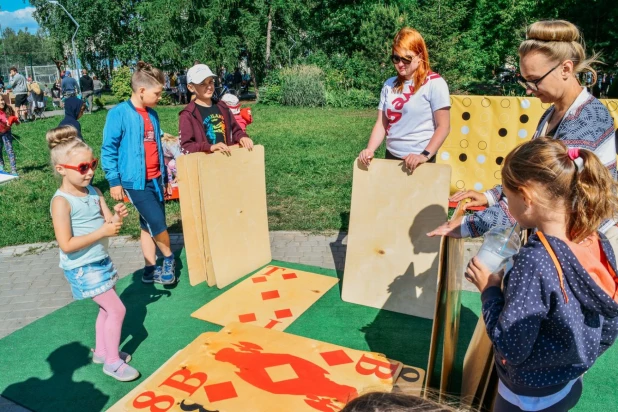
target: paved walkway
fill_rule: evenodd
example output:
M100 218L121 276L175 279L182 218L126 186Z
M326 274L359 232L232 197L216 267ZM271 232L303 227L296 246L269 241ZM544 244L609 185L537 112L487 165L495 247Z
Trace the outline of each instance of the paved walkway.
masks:
M44 316L70 303L73 299L58 263L58 249L55 242L42 244L22 245L0 249L0 322L0 339ZM328 235L315 235L298 232L270 232L271 247L273 259L311 265L343 271L347 244L347 235L343 233ZM143 261L139 242L128 237L117 237L110 240L109 253L122 278L143 267ZM0 397L0 412L26 412L28 411ZM481 243L475 242L465 242L466 261L475 254ZM171 234L172 248L175 252L184 246L182 234ZM465 289L475 291L465 279L463 283Z

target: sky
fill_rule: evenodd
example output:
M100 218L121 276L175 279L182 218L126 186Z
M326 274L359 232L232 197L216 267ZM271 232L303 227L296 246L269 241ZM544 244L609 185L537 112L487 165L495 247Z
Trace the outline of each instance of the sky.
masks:
M31 33L35 33L38 28L38 24L31 14L35 11L35 8L31 6L27 0L0 0L0 25L3 29L9 27L17 31L27 28Z

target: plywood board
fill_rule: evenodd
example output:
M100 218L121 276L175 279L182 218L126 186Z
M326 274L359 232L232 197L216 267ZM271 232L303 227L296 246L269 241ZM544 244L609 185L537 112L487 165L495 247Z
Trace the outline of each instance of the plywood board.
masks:
M444 324L444 338L442 362L440 385L440 400L444 394L451 392L449 388L451 375L455 361L457 350L457 345L459 330L461 303L462 277L465 270L464 255L464 243L463 239L449 238L446 241L446 287L444 293L445 297Z
M459 324L461 288L461 278L463 274L463 249L464 245L463 240L450 237L443 237L441 244L441 261L439 267L438 297L436 300L428 360L426 386L430 386L436 358L439 337L442 336L443 342L442 363L439 390L440 396L448 391L448 385L456 353ZM464 213L463 205L469 201L465 200L458 203L450 220L462 217Z
M368 169L356 161L354 165L352 197L347 252L343 284L342 297L344 301L430 319L434 316L435 301L437 292L440 243L440 237L429 238L425 235L446 220L450 177L450 165L423 164L410 175L400 161L374 159Z
M184 356L189 352L196 350L199 345L202 344L216 334L216 332L205 332L200 335L192 342L188 346L177 352L155 371L152 376L159 374L171 365L173 365L180 361L182 356ZM133 401L138 395L147 391L146 387L149 383L149 379L142 381L142 382L116 403L112 407L107 410L107 412L123 412L127 410L125 406L129 401Z
M178 355L140 385L140 390L134 391L113 407L113 411L140 411L156 403L157 408L164 411L199 410L198 406L206 409L222 412L250 411L257 412L271 412L275 404L280 411L338 411L349 401L365 391L390 391L402 367L401 363L393 362L373 353L358 351L281 332L233 322L218 333L207 337L201 336Z
M264 154L264 146L256 145L252 150L242 149L233 150L227 154L218 152L202 157L199 162L203 221L206 258L212 260L212 268L207 265L208 278L214 277L217 287L222 288L271 261L271 255L267 213Z
M224 326L232 322L240 322L282 331L293 322L332 287L338 283L337 278L282 267L268 266L206 304L191 315L196 318Z
M464 358L463 371L463 377L461 391L461 401L463 405L474 406L483 401L487 387L490 374L491 375L493 364L493 346L491 341L487 335L485 323L481 315L478 321Z
M412 366L404 365L396 381L392 391L403 393L409 395L420 396L422 390L425 377L425 370Z
M177 159L177 179L180 196L180 202L184 241L184 245L186 253L190 285L194 285L193 286L205 281L211 286L215 284L214 277L207 280L207 266L212 263L207 261L203 235L202 213L200 188L199 179L199 162L202 157L208 156L204 153L194 153L181 156Z

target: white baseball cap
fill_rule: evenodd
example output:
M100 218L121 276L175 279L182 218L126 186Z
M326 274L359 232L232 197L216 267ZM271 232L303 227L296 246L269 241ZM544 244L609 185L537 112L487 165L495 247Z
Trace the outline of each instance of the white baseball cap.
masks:
M201 84L204 80L210 77L217 77L210 69L207 65L203 64L197 64L190 68L187 73L187 83L197 84Z
M239 100L235 95L228 93L227 93L222 96L220 100L226 104L229 107L233 114L239 114L240 112L240 105Z

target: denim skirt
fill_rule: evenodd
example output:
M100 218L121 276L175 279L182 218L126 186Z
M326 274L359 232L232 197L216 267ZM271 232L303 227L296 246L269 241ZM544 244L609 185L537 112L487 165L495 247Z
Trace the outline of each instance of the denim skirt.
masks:
M118 276L117 271L110 258L108 257L103 260L87 264L77 268L69 270L64 270L64 274L71 287L73 297L78 300L95 297L113 288L118 280Z

